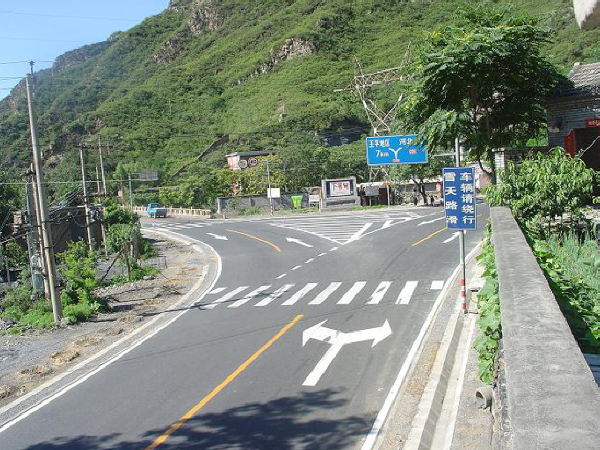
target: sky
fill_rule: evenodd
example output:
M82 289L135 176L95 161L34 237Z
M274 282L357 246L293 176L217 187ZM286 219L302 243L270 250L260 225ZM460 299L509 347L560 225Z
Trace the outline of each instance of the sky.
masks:
M168 6L170 0L0 0L0 99L6 97L19 80L11 77L23 78L30 69L27 61L36 60L34 71L51 67L53 59L68 51L89 44L106 40L113 32L126 30L141 22L144 18L159 13Z

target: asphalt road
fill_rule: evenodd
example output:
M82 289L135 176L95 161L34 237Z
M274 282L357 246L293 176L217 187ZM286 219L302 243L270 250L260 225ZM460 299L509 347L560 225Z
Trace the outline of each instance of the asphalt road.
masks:
M166 230L210 244L221 257L222 271L213 288L185 314L158 334L77 386L0 432L0 450L46 449L281 449L367 449L365 442L405 361L413 356L411 349L442 289L458 263L458 238L445 228L442 208L412 208L399 210L253 220L199 221L182 218L144 220L144 227ZM489 210L480 204L479 231L466 234L467 253L479 243Z

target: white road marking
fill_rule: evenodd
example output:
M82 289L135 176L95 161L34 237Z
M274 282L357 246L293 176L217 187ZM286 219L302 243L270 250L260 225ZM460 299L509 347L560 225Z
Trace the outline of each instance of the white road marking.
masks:
M451 237L443 241L444 244L451 242L460 236L460 232L455 232Z
M307 260L307 262L306 260L304 264L306 264L310 263L314 261L314 258L311 258Z
M382 225L381 230L388 228L392 226L393 220L388 220Z
M332 293L340 287L342 283L340 282L332 282L329 286L320 293L318 295L315 299L310 302L309 301L309 305L319 305L323 303Z
M367 283L363 281L358 281L360 282L355 282L353 286L344 294L337 304L340 305L345 305L350 304L357 294L363 289L366 284Z
M407 281L405 285L400 293L398 298L395 304L400 304L404 305L409 304L411 298L415 290L418 285L418 281Z
M247 287L249 286L244 286L236 288L232 291L229 292L220 298L207 305L204 305L204 308L208 309L212 309L214 308L219 304L228 301L241 292L249 288Z
M261 307L269 305L273 301L281 296L286 292L291 289L294 285L295 284L287 284L278 289L266 298L262 300L255 305L257 307Z
M224 287L219 287L221 288L217 288L209 292L208 294L217 294L225 290L226 289L228 288Z
M314 247L313 246L304 242L299 239L286 237L287 242L295 243L302 246L310 248Z
M359 240L362 236L373 224L374 223L366 223L362 228L353 235L352 236L346 243L347 244L354 241Z
M430 290L439 290L443 289L444 283L444 281L442 280L434 280L431 285Z
M345 333L322 326L327 320L319 323L307 329L303 333L303 347L311 339L317 340L331 344L331 346L307 377L303 383L304 386L315 386L344 345L357 342L373 340L371 347L375 347L380 342L392 334L391 328L387 319L382 326L374 328L361 330L350 333Z
M279 276L275 278L277 279L281 279L284 278L287 274L288 273L284 273Z
M378 286L371 296L370 300L366 303L369 304L379 304L385 295L387 291L390 287L391 286L391 282L387 281L382 281Z
M189 224L190 227L197 228L201 228L205 226L205 224L204 224L192 223L194 224Z
M272 286L268 285L263 285L265 286L261 286L248 294L243 298L239 300L228 306L230 308L236 308L245 304L262 292L266 290Z
M214 237L215 239L220 240L228 240L228 238L226 236L220 235L213 233L206 233L206 234Z
M417 225L420 226L427 224L430 224L438 221L445 220L445 216L442 216L442 217L427 221L426 221L421 222Z
M326 255L326 252L323 252L319 254L316 256L319 257Z
M298 291L289 299L282 303L282 306L289 306L293 305L298 301L301 299L318 285L318 283L308 283L305 287Z
M330 253L331 252L338 250L338 247L334 247L330 249Z
M298 265L294 267L290 270L294 271L302 267L301 265Z

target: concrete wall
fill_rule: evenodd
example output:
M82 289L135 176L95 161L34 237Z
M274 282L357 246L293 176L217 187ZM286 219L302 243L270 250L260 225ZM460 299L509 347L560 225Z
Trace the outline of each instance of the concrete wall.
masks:
M503 372L499 374L502 404L502 448L514 450L565 450L569 449L586 450L598 449L600 444L600 394L591 372L559 308L545 277L520 229L508 208L492 208L493 243L495 251L499 282L503 336Z
M600 26L600 2L597 0L573 0L575 16L578 24L581 29L588 29L595 28Z

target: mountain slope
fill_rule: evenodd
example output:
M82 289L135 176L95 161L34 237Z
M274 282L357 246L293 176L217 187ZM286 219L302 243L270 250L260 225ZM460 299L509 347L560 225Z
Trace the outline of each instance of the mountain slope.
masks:
M359 57L366 72L401 65L410 42L416 47L424 35L437 26L452 23L453 16L462 1L334 0L172 0L167 9L127 31L115 34L105 42L83 47L59 57L53 67L36 74L36 101L42 146L51 176L76 180L76 148L84 139L95 143L99 134L112 148L107 160L110 169L120 162L134 162L137 170L158 169L167 176L202 152L212 141L226 134L232 136L228 144L207 158L207 167L223 166L225 151L319 146L313 135L339 129L348 133L367 133L369 128L358 101L347 94L333 93L333 89L347 86L354 74L353 54ZM576 28L570 0L514 1L515 13L532 12L543 15L545 24L555 30L556 41L548 47L549 59L566 71L574 61L600 61L600 30L583 32ZM0 105L0 164L26 166L30 156L23 82ZM361 162L361 145L347 146L357 164ZM397 91L383 89L379 94L382 100L397 98Z

